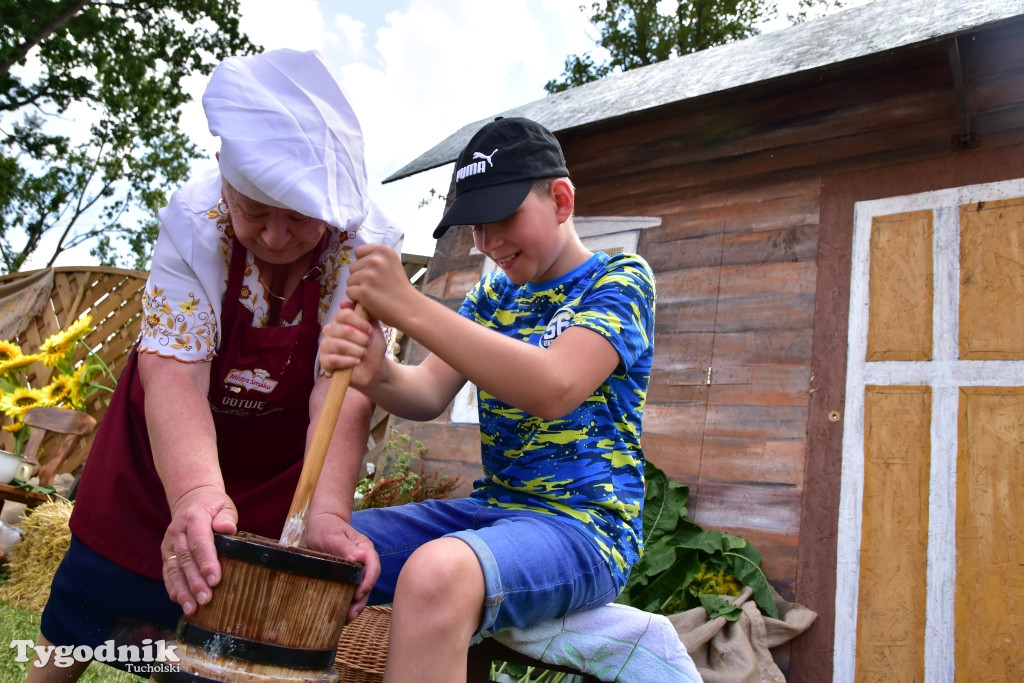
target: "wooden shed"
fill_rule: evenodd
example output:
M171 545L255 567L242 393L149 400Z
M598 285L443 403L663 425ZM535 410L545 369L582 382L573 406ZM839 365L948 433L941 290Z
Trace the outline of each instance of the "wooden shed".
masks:
M657 276L656 354L642 438L647 458L691 490L691 512L699 524L744 535L762 551L767 576L783 595L818 612L816 624L776 655L792 681L1003 681L1024 679L1024 255L1024 4L1019 0L880 0L818 20L617 75L495 115L524 115L546 124L561 140L577 190L577 227L593 247L634 250L649 260ZM472 400L459 400L449 413L432 422L395 425L427 445L432 466L472 481L480 469ZM453 229L439 241L424 283L425 292L455 308L485 267L468 231ZM387 179L393 181L452 161L482 120L466 126Z

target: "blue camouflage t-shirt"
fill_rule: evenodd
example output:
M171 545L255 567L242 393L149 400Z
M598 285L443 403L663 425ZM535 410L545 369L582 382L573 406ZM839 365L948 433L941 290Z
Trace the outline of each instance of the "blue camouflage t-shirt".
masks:
M624 254L610 257L600 251L579 267L555 280L537 284L515 285L501 272L487 276L470 291L459 312L466 318L522 341L547 348L561 332L571 326L582 326L604 336L617 351L621 361L610 377L577 408L561 418L547 421L502 402L486 392L478 389L483 477L475 482L472 497L498 507L554 515L582 529L605 557L620 589L642 552L642 510L644 494L644 458L640 443L642 416L653 358L655 280L648 264L638 255Z

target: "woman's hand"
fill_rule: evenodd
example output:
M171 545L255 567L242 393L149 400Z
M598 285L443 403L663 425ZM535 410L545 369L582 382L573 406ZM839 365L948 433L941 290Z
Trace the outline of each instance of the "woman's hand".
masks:
M181 605L185 615L193 615L198 605L208 604L212 596L212 590L221 580L221 570L214 542L214 533L231 535L237 532L237 509L224 491L214 486L204 486L189 491L179 498L171 508L172 519L161 544L163 563L163 578L170 598Z
M380 561L371 541L365 536L353 528L339 515L326 512L312 515L308 521L305 536L306 544L312 549L327 553L362 565L364 569L363 577L352 598L347 617L348 622L356 618L366 605L372 588L380 574Z

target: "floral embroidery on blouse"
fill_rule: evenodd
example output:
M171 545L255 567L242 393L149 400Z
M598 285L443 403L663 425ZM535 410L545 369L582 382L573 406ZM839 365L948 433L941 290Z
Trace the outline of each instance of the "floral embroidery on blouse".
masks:
M325 276L321 278L321 287L318 311L318 323L322 326L324 322L323 318L327 311L342 278L340 271L352 263L352 253L353 247L347 243L350 239L354 239L356 233L338 233L339 240L332 239L322 254L320 266L325 271Z
M234 234L232 225L225 200L221 197L218 202L217 206L209 211L207 215L211 219L216 221L216 228L221 234L219 239L220 251L224 265L224 282L226 287L229 279L231 247L234 241Z
M178 312L174 311L161 288L153 286L143 293L143 312L145 323L141 331L142 335L154 339L161 347L189 351L206 351L207 356L213 357L217 333L217 324L207 307L198 310L202 302L191 291L188 301L178 302Z

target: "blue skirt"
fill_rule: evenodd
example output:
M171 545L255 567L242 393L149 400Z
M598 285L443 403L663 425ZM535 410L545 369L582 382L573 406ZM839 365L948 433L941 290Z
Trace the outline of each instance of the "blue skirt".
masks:
M170 600L163 582L154 580L118 566L89 549L84 543L72 536L70 548L55 573L49 598L41 617L41 632L52 644L73 646L86 645L93 649L112 639L116 645L143 645L143 639L171 641L182 612L180 606ZM118 662L106 662L111 666L126 668Z

